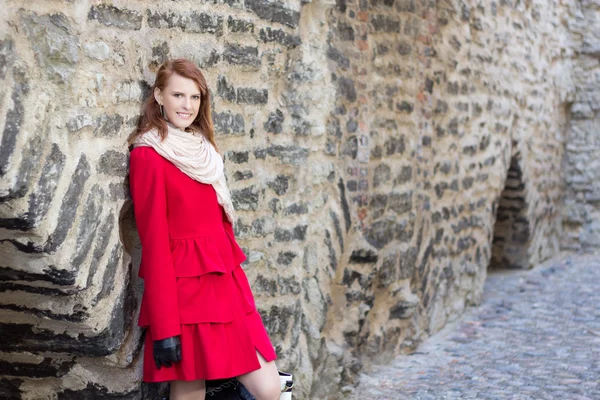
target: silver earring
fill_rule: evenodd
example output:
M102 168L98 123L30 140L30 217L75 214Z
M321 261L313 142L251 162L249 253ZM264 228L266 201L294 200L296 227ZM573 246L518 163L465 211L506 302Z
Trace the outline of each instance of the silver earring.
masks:
M162 115L163 119L167 120L167 118L164 112L164 109L162 104L160 103L159 102L161 117Z

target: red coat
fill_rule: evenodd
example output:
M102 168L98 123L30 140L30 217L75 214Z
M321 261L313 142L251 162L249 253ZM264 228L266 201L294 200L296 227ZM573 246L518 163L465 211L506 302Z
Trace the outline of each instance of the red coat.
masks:
M137 147L130 154L130 187L136 222L142 245L142 258L139 275L144 281L144 291L139 320L139 326L151 327L154 340L180 335L180 325L205 322L226 322L232 318L230 308L222 304L228 300L217 293L203 293L202 301L198 302L186 295L185 288L177 288L176 277L194 277L213 272L224 273L230 272L247 258L236 243L231 223L227 219L224 210L217 202L216 193L212 186L194 181L150 147ZM250 296L248 306L255 307L250 293L245 293Z

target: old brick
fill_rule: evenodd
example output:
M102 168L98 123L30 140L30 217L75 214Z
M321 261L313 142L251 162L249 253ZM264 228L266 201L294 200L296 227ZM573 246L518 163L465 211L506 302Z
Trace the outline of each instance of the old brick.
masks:
M253 184L252 186L238 190L234 190L231 192L231 196L234 207L239 210L250 210L254 211L258 208L259 194L258 190Z
M374 169L373 180L373 186L376 188L389 181L391 176L391 170L389 166L385 164L380 164Z
M252 289L254 293L260 294L264 294L274 296L277 294L277 281L274 279L270 279L262 275L258 275L252 285Z
M66 193L62 199L62 204L59 212L58 223L55 230L48 240L44 247L44 251L48 253L52 253L57 250L59 246L63 243L75 219L75 215L79 205L84 186L90 175L90 166L85 155L82 155L78 163Z
M396 185L406 183L412 180L412 167L410 166L403 166L400 172L394 180L394 184Z
M253 104L255 105L260 104L266 104L268 100L268 91L265 89L243 88L237 88L237 102L240 103Z
M27 94L28 89L27 86L17 83L14 88L11 98L12 98L13 106L7 111L2 139L0 143L0 175L4 175L8 170L13 153L15 149L17 136L23 123L24 107L22 101L22 97Z
M96 234L101 221L100 217L102 213L105 194L103 190L97 184L92 187L82 215L80 219L80 223L75 245L76 250L71 260L71 266L77 271L90 251Z
M227 100L231 102L235 102L237 97L235 89L232 85L228 84L227 80L225 76L219 75L217 83L217 94L222 98Z
M252 171L248 170L246 171L236 171L233 175L233 179L236 181L246 180L251 179L254 175Z
M228 111L225 111L221 113L212 113L213 120L216 132L228 135L233 134L243 134L245 130L245 125L244 120L241 114L234 114Z
M97 271L102 257L108 249L109 242L112 237L115 220L114 214L109 214L98 230L97 236L93 242L95 243L95 248L92 255L92 259L90 266L86 287L90 287L93 281L93 279ZM79 260L73 260L73 265L75 270L79 270L79 266L77 262L82 262Z
M340 40L345 41L353 41L355 37L354 36L354 30L352 26L345 24L341 23L337 25L336 29Z
M264 0L245 0L244 4L247 9L253 12L261 18L273 22L277 22L295 29L298 25L300 16L299 12L285 8L281 3Z
M112 137L116 137L123 125L124 121L123 117L118 114L112 114L110 115L102 115L96 118L94 124L94 135L96 136L109 138Z
M371 23L375 30L375 31L380 32L396 33L400 33L401 29L400 24L400 20L386 15L375 15L371 17Z
M280 196L286 193L288 189L289 185L289 176L283 175L278 175L275 179L274 181L268 182L267 181L267 186L273 190L274 190L277 195Z
M277 279L277 283L279 288L279 295L293 294L297 294L296 295L301 293L301 286L296 277L292 276L288 278L282 277L280 274Z
M350 64L349 58L343 54L340 50L334 47L330 46L329 46L327 50L327 57L337 63L341 68L345 69L349 68Z
M348 101L352 102L356 101L357 97L355 88L354 81L348 78L344 77L338 77L338 91L341 96L345 97Z
M14 40L9 36L5 36L4 40L0 40L0 79L5 79L7 72L12 68L17 57L15 47Z
M405 136L388 136L384 144L385 154L386 156L390 156L397 153L402 154L405 150Z
M369 205L370 211L372 218L376 219L383 215L385 211L387 205L388 197L386 194L373 194L371 198Z
M396 104L396 109L399 111L405 112L409 114L413 112L414 106L413 104L406 101L402 101L402 102Z
M107 175L124 177L127 176L128 170L128 157L125 153L119 152L112 150L110 150L101 155L97 169L99 173L107 174Z
M399 274L398 279L407 279L413 276L414 271L416 267L416 262L418 255L419 251L419 247L412 247L407 250L400 253L399 260Z
M220 37L223 33L223 18L220 16L213 16L208 14L195 12L188 14L184 14L170 11L166 12L153 12L148 9L147 14L148 27L156 29L165 28L171 29L178 28L185 32L198 33L210 33Z
M295 165L299 165L307 159L309 153L308 149L294 145L290 146L273 145L266 149L269 156L278 158L281 163Z
M259 67L261 63L257 47L251 46L244 46L232 43L226 43L223 55L225 61L231 64L238 65L246 65L255 67Z
M281 265L289 266L297 256L297 254L293 252L289 251L284 251L286 252L281 252L278 254L277 263Z
M347 138L341 149L341 154L349 157L352 159L356 159L358 151L358 138L354 135Z
M384 219L376 221L369 226L366 230L364 234L366 239L368 243L377 248L380 249L384 247L394 239L396 228L396 222L392 219Z
M392 193L389 195L388 208L393 211L397 214L402 214L412 209L412 192L402 193L403 194L396 193Z
M265 29L260 29L259 36L260 40L266 43L275 42L287 47L288 48L293 48L299 46L301 43L301 39L299 36L291 35L279 29L271 29L269 26Z
M96 6L92 6L88 14L88 20L97 20L98 22L107 26L113 26L121 29L130 30L140 30L143 16L139 12L131 10L123 9L108 5L101 4Z
M254 33L254 29L255 27L254 23L242 20L235 19L229 16L227 22L228 29L232 33Z
M268 119L265 123L264 128L267 132L277 134L281 133L283 128L282 127L284 120L284 113L278 109L274 112L270 112Z
M51 152L45 162L37 187L30 197L27 218L29 227L33 227L37 225L46 214L54 197L57 185L64 168L66 157L60 150L57 144L53 144Z
M404 41L401 41L397 46L397 50L400 55L408 55L412 52L412 48L411 45Z
M284 215L296 215L307 214L308 212L308 207L303 203L294 203L284 209Z

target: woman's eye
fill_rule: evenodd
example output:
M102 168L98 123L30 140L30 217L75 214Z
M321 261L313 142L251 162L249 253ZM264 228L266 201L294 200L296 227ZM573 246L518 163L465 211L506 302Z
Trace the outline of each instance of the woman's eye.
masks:
M177 94L179 93L173 95L176 97L181 97L181 94Z
M194 99L200 99L200 96L193 96Z

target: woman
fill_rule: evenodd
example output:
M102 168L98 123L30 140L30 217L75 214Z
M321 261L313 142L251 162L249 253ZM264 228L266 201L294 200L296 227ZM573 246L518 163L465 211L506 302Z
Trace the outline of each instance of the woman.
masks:
M130 155L130 186L136 222L142 245L142 260L139 275L144 281L144 289L138 325L147 327L145 343L143 379L147 382L171 381L171 400L205 399L205 380L235 377L259 400L277 400L280 394L278 371L274 363L276 355L255 306L253 296L241 264L246 257L235 241L233 227L235 216L223 169L223 162L215 142L207 83L201 71L190 60L176 59L165 62L158 70L152 93L143 105L143 112L137 128L127 141L133 148Z

